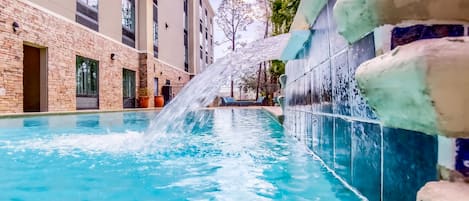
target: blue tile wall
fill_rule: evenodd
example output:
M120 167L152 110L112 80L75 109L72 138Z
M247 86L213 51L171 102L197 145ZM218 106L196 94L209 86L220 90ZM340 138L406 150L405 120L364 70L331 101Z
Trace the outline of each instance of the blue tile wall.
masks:
M437 173L435 171L434 167L437 160L437 145L427 146L435 141L436 141L436 136L431 136L420 133L416 133L400 129L384 128L383 133L383 173L383 193L384 201L405 200L414 200L418 189L412 188L409 189L409 186L422 186L427 182L435 179ZM396 192L410 192L408 193L394 193ZM394 153L399 152L399 154Z
M348 183L352 184L351 168L352 162L351 155L352 143L351 139L352 135L351 136L352 128L352 122L344 120L345 119L335 117L334 122L334 147L335 153L334 168L337 174L347 181Z
M354 76L359 65L375 56L375 49L373 33L353 44L348 44L344 38L337 33L337 27L332 18L332 10L335 0L331 0L321 13L313 26L313 34L311 43L307 45L302 53L304 58L288 62L286 70L288 77L285 93L287 102L285 114L285 127L290 134L302 142L342 178L357 189L371 201L414 201L417 190L429 181L437 179L437 139L431 136L410 131L383 127L374 113L360 94ZM430 26L423 29L419 28L395 30L394 38L398 44L419 39L459 33L461 29L457 26L451 27ZM398 37L407 37L413 40L399 40ZM410 37L403 33L418 35L420 37Z
M381 146L381 128L378 124L355 121L354 120L352 128L352 145L351 149L352 153L352 185L355 187L365 196L371 201L379 201L381 198Z

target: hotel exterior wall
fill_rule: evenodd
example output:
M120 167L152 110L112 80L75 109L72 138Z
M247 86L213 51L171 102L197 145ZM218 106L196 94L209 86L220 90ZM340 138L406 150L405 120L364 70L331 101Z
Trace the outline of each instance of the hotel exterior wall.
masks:
M177 1L158 1L158 32L159 40L158 40L160 49L158 58L183 70L184 70L184 44L183 5L183 0ZM166 29L166 23L169 26Z
M154 58L152 54L142 53L140 55L140 77L142 78L138 84L142 87L147 87L150 97L161 95L161 87L165 84L166 80L170 80L173 87L173 93L176 95L180 90L190 79L190 75L189 73ZM154 79L158 77L158 85L160 94L154 94ZM154 102L150 100L150 107L154 107Z
M65 17L66 18L70 20L75 21L76 10L77 8L77 4L75 0L29 0L29 1L54 12Z
M184 47L183 0L175 1L158 1L158 19L159 54L158 59L162 60L171 65L184 70ZM153 0L135 0L136 24L135 42L136 46L135 48L143 52L153 53ZM122 4L120 0L100 0L98 6L99 10L98 14L99 32L117 41L122 41ZM201 66L205 66L205 63L200 63L199 47L201 43L199 40L199 1L195 0L188 0L189 36L189 72L194 74L198 73ZM77 0L21 0L28 1L45 8L74 22L75 20ZM207 9L209 18L213 18L214 13L208 0L203 0L203 8ZM208 49L209 55L213 56L213 46ZM209 24L209 30L213 30L213 24ZM168 23L168 28L165 27Z
M313 26L314 32L309 45L303 49L302 59L290 61L287 65L286 70L288 77L286 89L287 104L285 114L285 126L289 133L303 142L310 150L323 159L325 163L347 182L353 186L371 201L391 201L395 200L412 201L416 200L416 193L427 181L437 180L437 140L435 136L430 136L420 133L399 129L388 128L381 125L378 119L359 93L354 77L356 69L361 63L375 56L375 47L373 33L353 44L348 44L343 37L339 35L331 13L335 0L330 0L323 10Z
M123 68L135 71L139 75L139 54L147 54L138 51L110 38L41 8L36 7L22 1L10 0L0 0L0 50L0 89L5 88L5 94L0 96L0 113L23 113L23 44L33 45L39 47L47 48L48 72L48 111L65 111L76 110L76 56L78 55L99 61L99 106L101 110L123 109L122 90L122 72ZM161 80L170 79L174 83L186 83L189 79L189 74L175 67L155 59L151 56L144 61L150 67L155 66L154 72L163 72ZM20 33L13 33L12 22L17 22L20 26ZM141 88L138 75L136 76L136 88ZM118 55L116 60L109 59L112 52ZM148 79L149 89L153 87L153 79ZM149 78L161 76L153 74L146 74Z

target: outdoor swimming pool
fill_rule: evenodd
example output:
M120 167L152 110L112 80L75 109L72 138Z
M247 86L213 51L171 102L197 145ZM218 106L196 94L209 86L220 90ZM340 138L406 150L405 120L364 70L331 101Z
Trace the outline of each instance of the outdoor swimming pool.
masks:
M263 110L219 109L202 111L208 119L205 125L197 124L183 132L163 134L159 141L150 143L142 136L156 112L132 112L71 115L0 119L0 200L187 200L324 200L328 201L339 200L345 201L360 200L358 196L347 188L305 150L303 145L284 133L282 126ZM187 122L193 121L189 116Z

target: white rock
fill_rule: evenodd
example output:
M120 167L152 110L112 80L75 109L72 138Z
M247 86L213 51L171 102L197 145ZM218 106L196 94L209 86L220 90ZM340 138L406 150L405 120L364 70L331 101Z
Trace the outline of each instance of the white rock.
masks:
M290 31L299 30L308 30L312 24L313 24L320 13L327 3L327 0L303 0L301 1L293 22L291 26Z
M465 183L460 183L444 181L438 182L428 182L425 186L421 188L417 194L417 201L469 201L469 184Z
M385 126L423 132L429 134L439 134L451 137L469 137L469 90L469 37L460 37L458 38L448 38L423 40L399 47L390 52L363 63L356 72L356 78L362 93Z
M465 0L338 0L334 7L334 18L337 23L339 32L351 43L356 41L374 30L374 28L387 24L396 25L410 20L425 21L430 20L453 21L469 21L469 1Z

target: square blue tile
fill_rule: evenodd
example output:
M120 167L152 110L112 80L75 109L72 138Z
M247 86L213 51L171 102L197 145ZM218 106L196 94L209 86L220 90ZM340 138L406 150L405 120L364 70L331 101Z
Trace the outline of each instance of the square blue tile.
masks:
M437 153L438 150L436 137L417 132L399 129L387 128L383 128L383 201L415 201L417 192L426 182L437 180L437 162L438 164Z
M351 115L355 117L365 118L370 119L377 119L376 115L368 105L365 100L361 95L358 88L357 83L355 79L355 73L357 68L364 62L375 57L374 37L372 33L362 39L351 45L348 51L348 60L349 68L351 72L350 89L350 95Z
M316 20L315 24L313 26L313 33L311 43L311 49L309 53L309 62L312 66L316 66L328 59L330 56L330 46L329 37L327 8L324 8L321 12Z
M320 129L322 128L321 121L321 116L317 115L312 115L312 125L311 123L312 130L311 151L312 151L317 155L319 156L320 154L320 137L321 137L320 135L322 131Z
M312 144L313 136L313 115L310 113L306 113L306 129L305 144L308 148L308 149L312 150L313 148L313 142Z
M328 15L329 31L330 43L331 51L331 55L334 55L342 50L343 50L348 47L348 42L339 34L337 29L337 25L333 17L333 8L336 2L336 0L330 0L327 5Z
M305 76L305 90L306 92L305 97L306 103L304 104L309 106L308 108L307 106L307 111L311 111L312 99L312 85L311 72L307 72Z
M348 63L348 55L347 51L341 54L336 56L332 58L332 76L333 98L332 96L333 102L333 110L334 114L338 114L343 115L350 116L351 112L350 111L351 108L349 100L350 88L349 84L350 84L352 77L351 71L350 71Z
M381 130L380 125L376 124L355 121L352 125L352 185L371 201L380 201L381 197Z
M312 83L312 95L311 99L312 103L312 110L313 112L317 112L320 111L320 107L321 99L320 101L321 91L321 77L319 73L319 68L314 68L312 71L311 75Z
M320 111L324 113L332 113L332 83L331 66L330 61L328 61L320 65L318 69L320 77L320 97L321 107Z
M338 175L344 179L349 183L351 183L351 152L352 148L351 145L352 127L352 123L341 118L334 118L334 150L335 156L334 165L334 169Z
M320 119L320 128L319 137L320 135L319 144L320 149L319 151L319 155L328 166L332 168L334 167L334 148L333 127L333 118L328 116L322 116Z

